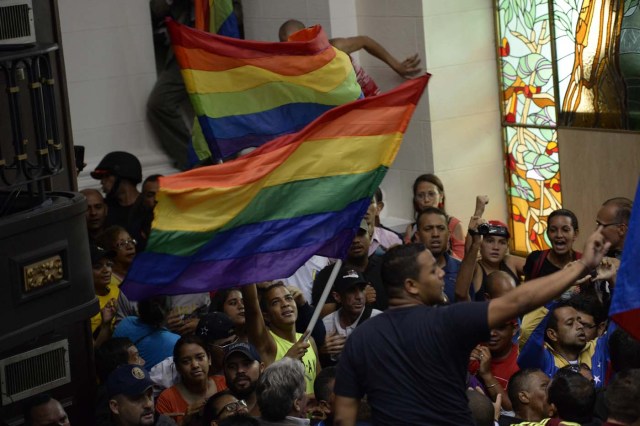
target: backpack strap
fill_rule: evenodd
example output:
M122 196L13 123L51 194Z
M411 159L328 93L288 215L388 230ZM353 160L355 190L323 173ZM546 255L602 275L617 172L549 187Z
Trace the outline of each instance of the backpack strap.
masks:
M538 277L544 263L549 253L549 250L543 250L540 255L534 264L531 274L530 279L533 279Z

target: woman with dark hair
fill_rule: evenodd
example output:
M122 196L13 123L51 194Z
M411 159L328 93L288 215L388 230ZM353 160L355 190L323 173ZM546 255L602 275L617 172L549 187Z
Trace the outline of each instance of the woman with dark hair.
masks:
M473 289L475 301L484 301L486 297L489 275L497 271L502 271L508 274L512 278L515 285L520 285L520 277L523 273L523 268L525 259L521 257L510 255L508 252L510 233L506 224L496 220L491 220L487 223L490 227L491 231L488 235L484 235L480 247L480 258L477 262L473 277Z
M115 337L128 337L140 351L140 355L146 360L145 368L149 371L154 366L172 355L174 347L180 336L172 332L165 328L169 307L169 300L167 296L157 296L139 301L138 306L138 316L130 316L126 317L117 325L113 335Z
M125 228L117 225L112 225L97 237L97 244L106 250L115 253L113 260L112 271L112 284L119 286L126 274L136 254L136 240L132 238Z
M207 346L202 339L197 336L182 336L176 343L173 352L173 357L176 368L182 381L163 391L157 400L156 411L174 419L178 425L187 425L197 416L209 397L226 388L223 376L209 376L209 370L211 363L211 358Z
M211 300L210 308L210 312L220 312L224 313L233 321L235 328L235 333L239 341L248 342L245 329L245 310L242 292L237 288L232 288L228 289L218 290Z
M445 195L443 183L435 174L424 174L417 177L413 185L413 203L415 218L423 210L428 207L436 207L446 212L445 207ZM464 258L465 246L465 238L460 220L452 216L447 215L448 225L450 234L449 247L454 256L460 259ZM404 239L405 243L415 242L416 224L414 223L407 227Z
M551 245L551 249L540 251L534 251L527 256L524 268L525 281L551 274L562 269L571 262L581 258L581 253L577 252L573 250L573 245L578 235L579 230L578 225L578 219L572 211L565 209L559 209L554 211L548 216L546 234Z

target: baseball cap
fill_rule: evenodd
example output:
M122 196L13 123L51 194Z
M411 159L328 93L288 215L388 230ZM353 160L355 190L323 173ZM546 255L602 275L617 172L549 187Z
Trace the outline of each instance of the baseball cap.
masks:
M215 340L224 339L233 336L235 333L235 325L228 315L220 312L210 312L201 318L196 329L195 334L210 343Z
M230 355L234 353L241 353L243 354L252 361L262 362L259 354L255 347L252 344L244 342L238 342L230 345L226 348L224 359L225 364Z
M350 268L346 268L342 267L334 283L333 289L339 293L344 292L352 288L357 285L364 287L368 282L365 278L361 273Z
M95 170L90 173L92 178L99 180L107 176L112 175L131 180L136 184L142 181L142 170L140 161L136 156L130 153L122 151L116 151L106 154L97 166Z
M154 384L146 370L137 365L129 364L117 367L108 377L106 383L107 392L109 398L121 394L131 397L141 395L150 387Z
M508 238L510 238L510 235L508 226L504 223L498 220L489 220L488 223L492 226L496 228L503 228L498 231L500 232L492 233L492 235L501 236Z
M108 251L99 246L98 246L93 243L90 244L91 263L94 264L103 258L108 257L106 258L111 258L115 257L115 253L111 251Z

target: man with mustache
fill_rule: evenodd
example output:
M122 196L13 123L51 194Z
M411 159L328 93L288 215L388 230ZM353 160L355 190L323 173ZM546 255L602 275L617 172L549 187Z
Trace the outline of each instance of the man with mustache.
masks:
M260 411L257 405L257 399L255 391L258 380L265 367L261 360L260 356L254 346L249 343L238 342L228 346L224 359L224 373L227 385L233 396L240 400L245 400L249 415L256 417L260 415Z
M550 378L563 366L585 364L591 368L596 388L602 387L606 372L609 357L608 350L608 334L588 342L581 315L573 306L573 300L569 300L550 305L549 312L540 322L531 335L523 344L521 340L521 349L518 361L520 368L541 368Z
M177 425L174 421L163 415L155 416L155 403L153 395L153 384L146 370L137 365L129 364L117 367L107 378L106 385L113 426L166 426Z

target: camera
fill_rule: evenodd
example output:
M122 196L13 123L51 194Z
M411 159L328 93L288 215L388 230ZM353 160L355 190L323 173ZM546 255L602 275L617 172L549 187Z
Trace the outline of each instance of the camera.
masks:
M509 232L507 228L503 226L495 225L488 223L482 223L477 226L477 235L490 236L496 236L509 237Z

